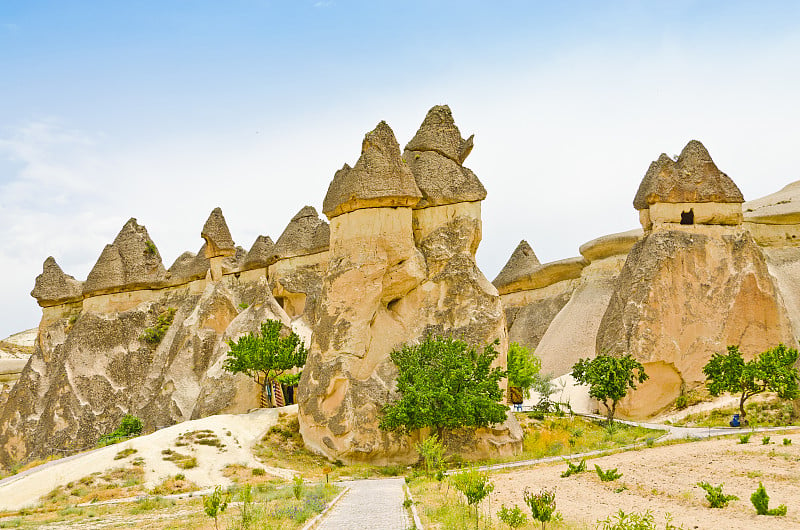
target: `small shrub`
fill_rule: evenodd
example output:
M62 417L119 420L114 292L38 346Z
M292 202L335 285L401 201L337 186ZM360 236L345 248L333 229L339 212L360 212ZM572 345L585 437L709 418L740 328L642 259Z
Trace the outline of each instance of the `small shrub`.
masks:
M555 490L542 489L539 493L530 493L526 487L523 496L524 500L531 510L533 519L542 523L542 530L548 522L553 518L556 506L555 495Z
M617 472L617 468L610 469L604 472L598 465L595 465L595 470L598 476L602 482L606 482L613 481L621 477L623 474Z
M689 400L687 395L686 394L682 394L677 397L675 401L675 406L678 410L682 410L686 408L688 406Z
M791 445L792 441L792 440L788 438L784 438L782 442L784 446L786 446Z
M586 462L583 458L579 464L575 464L565 459L565 461L569 468L560 475L562 478L566 478L574 474L580 473L586 471Z
M751 435L750 433L746 433L748 434L743 434L739 436L739 444L746 444L749 442Z
M603 520L598 520L598 527L602 530L656 530L655 518L650 510L641 514L633 512L627 513L620 509L617 513Z
M511 528L518 528L526 524L527 520L527 517L517 505L510 509L502 505L501 510L497 512L498 518Z
M464 495L469 505L475 505L476 523L476 529L478 526L478 520L479 516L478 507L479 503L493 491L495 485L488 480L488 473L483 473L473 468L467 471L454 475L452 479L454 487Z
M302 477L296 474L293 478L293 492L295 499L299 500L302 495L304 487L304 483Z
M415 448L418 452L425 465L427 477L433 476L442 466L444 458L445 447L436 434L432 434L420 443L416 444Z
M266 472L263 468L253 468L252 471L252 475L255 476L263 476L267 473Z
M725 508L729 502L733 500L738 500L738 497L734 495L729 495L723 494L722 490L723 484L717 486L713 486L706 482L700 482L696 484L706 491L706 496L711 508Z
M226 510L229 500L229 494L223 494L222 486L216 486L214 492L207 497L203 496L203 503L205 514L214 519L215 528L218 530L218 516Z
M655 439L653 438L647 438L645 443L648 448L650 448L654 447L655 443Z
M768 445L770 442L770 436L764 436L762 439L762 445Z
M769 497L762 483L759 481L759 486L755 492L750 497L751 502L755 508L758 515L785 516L787 512L787 507L782 504L774 509L769 509Z
M103 436L98 440L97 445L101 447L117 443L126 439L140 435L143 429L143 425L142 420L135 416L130 414L127 414L121 419L119 427L112 432Z
M140 337L140 339L151 344L159 344L173 322L177 309L170 307L159 315L155 326L145 329Z
M239 309L244 310L248 308L249 306L249 304L243 302L239 304L238 305Z
M119 460L138 452L138 450L133 448L127 448L125 449L120 451L115 455L114 460Z

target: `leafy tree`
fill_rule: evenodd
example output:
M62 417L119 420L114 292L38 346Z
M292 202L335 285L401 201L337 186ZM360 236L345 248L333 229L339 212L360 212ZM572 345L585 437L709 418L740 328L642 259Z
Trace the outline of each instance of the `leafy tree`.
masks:
M526 398L530 396L530 389L537 381L537 376L541 368L541 360L524 347L513 341L509 346L507 358L507 364L508 380L509 386L521 388Z
M203 497L204 510L206 514L214 519L215 528L218 528L218 517L227 507L229 500L229 495L223 493L221 486L216 486L213 493L207 497Z
M593 359L581 359L573 366L572 375L575 380L581 384L586 384L590 386L589 395L603 403L607 410L608 424L612 424L618 402L627 395L628 389L636 389L636 383L643 383L648 377L644 371L644 367L629 354L619 357L606 354L601 354Z
M507 407L501 403L503 393L498 384L505 374L500 368L491 366L498 354L492 344L486 345L481 351L469 346L466 342L446 337L428 337L418 345L406 345L391 352L391 358L399 370L397 389L401 396L399 400L385 405L379 427L384 430L408 432L426 427L434 429L439 440L443 440L444 430L464 427L481 427L506 420Z
M711 395L718 396L725 392L739 394L740 415L743 420L746 416L745 401L754 395L767 391L776 392L781 399L795 399L798 395L798 370L794 366L798 358L798 350L780 344L763 352L753 359L745 362L738 346L727 346L727 354L716 352L702 370L707 380L706 385Z
M500 511L497 512L498 518L511 528L519 528L527 523L527 517L517 505L512 508L508 508L503 504Z
M102 446L114 444L129 438L135 437L141 434L143 429L143 423L141 419L131 414L127 414L121 419L119 427L112 432L101 437L98 441L98 446Z
M276 320L268 320L261 324L261 334L253 333L243 336L237 341L228 341L230 350L222 368L231 373L243 373L251 377L262 386L262 392L266 393L272 382L282 375L286 371L296 367L302 367L306 361L308 353L297 333L291 332L287 334L282 332L283 326L281 322Z
M416 444L415 448L424 462L426 467L426 475L430 477L440 470L444 468L444 456L445 448L436 435L432 434L420 443Z

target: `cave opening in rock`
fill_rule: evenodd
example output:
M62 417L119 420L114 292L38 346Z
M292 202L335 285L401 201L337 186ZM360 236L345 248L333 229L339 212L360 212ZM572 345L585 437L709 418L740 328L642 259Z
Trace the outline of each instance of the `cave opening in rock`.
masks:
M681 215L681 219L680 224L683 225L693 225L694 223L694 214L693 209L691 209L687 212L682 212Z

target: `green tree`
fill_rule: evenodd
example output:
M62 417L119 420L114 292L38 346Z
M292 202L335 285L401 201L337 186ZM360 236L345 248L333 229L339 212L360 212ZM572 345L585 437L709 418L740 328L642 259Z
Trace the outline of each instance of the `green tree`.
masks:
M541 361L526 348L513 341L509 346L507 358L507 364L508 380L509 386L522 388L525 398L530 397L530 389L537 381L536 377L541 368Z
M481 350L469 346L466 342L446 337L428 337L418 345L406 345L392 352L390 357L398 368L397 389L401 398L383 407L383 416L379 425L382 430L409 432L426 427L434 429L439 440L443 440L444 430L464 427L482 427L506 420L507 407L501 403L503 393L498 384L506 374L501 368L491 366L498 353L493 347L497 342L487 345Z
M593 359L581 359L573 366L572 375L579 384L586 384L590 386L589 395L603 403L607 410L608 424L612 424L618 402L627 395L628 389L635 389L637 382L642 383L649 378L644 371L644 367L629 354L619 357L606 354L601 354Z
M540 522L543 530L546 528L546 523L553 519L556 506L555 495L555 490L551 490L543 489L538 493L529 492L527 488L523 491L523 498L531 510L533 519Z
M204 496L203 498L204 512L210 517L214 519L215 528L218 528L218 517L227 507L229 500L229 495L223 493L221 486L216 486L213 493L209 497Z
M452 480L454 487L464 495L469 505L475 505L476 521L476 529L478 528L479 516L479 504L494 490L494 484L488 480L488 472L481 472L474 468L469 469L453 476Z
M295 367L302 367L306 361L308 353L297 333L292 332L286 333L281 322L276 320L268 320L261 324L260 334L252 333L243 336L237 341L228 341L229 351L223 367L226 371L233 373L243 373L251 377L262 386L262 392L267 393L267 388L279 377L285 372Z
M728 346L726 354L716 352L702 370L707 380L706 385L711 395L716 396L726 392L739 395L739 404L741 419L746 418L745 401L754 395L767 391L775 392L782 399L795 399L798 395L798 371L795 365L798 358L798 350L780 344L763 352L753 359L745 362L738 346Z

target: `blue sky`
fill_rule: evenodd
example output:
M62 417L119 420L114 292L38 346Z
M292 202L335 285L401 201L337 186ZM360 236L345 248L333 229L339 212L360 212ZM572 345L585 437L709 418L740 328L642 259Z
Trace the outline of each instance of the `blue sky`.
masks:
M475 133L475 149L467 162L489 190L483 206L484 236L477 262L492 280L521 238L528 240L543 262L574 256L585 240L638 226L631 200L649 163L661 153L676 154L692 138L700 139L749 200L773 192L800 177L795 165L800 117L800 4L793 2L549 2L495 1L491 2L203 1L80 2L6 0L0 3L0 279L0 337L37 325L40 313L29 292L45 258L52 254L66 272L83 280L103 248L131 216L147 226L168 266L182 251L199 249L201 225L214 206L221 206L237 243L248 248L259 233L277 238L292 215L307 203L319 208L334 170L357 159L363 134L384 118L404 146L433 104L448 103L464 136Z

